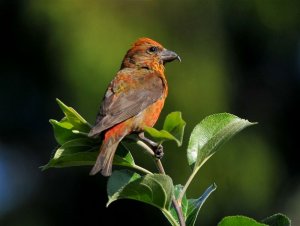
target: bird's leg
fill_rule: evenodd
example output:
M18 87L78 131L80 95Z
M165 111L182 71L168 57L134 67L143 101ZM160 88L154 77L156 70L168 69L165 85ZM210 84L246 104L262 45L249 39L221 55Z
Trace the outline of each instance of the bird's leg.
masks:
M156 158L160 159L162 158L164 154L163 150L163 146L162 145L155 142L145 137L144 132L142 132L138 133L138 135L139 139L145 143L152 149L154 153Z

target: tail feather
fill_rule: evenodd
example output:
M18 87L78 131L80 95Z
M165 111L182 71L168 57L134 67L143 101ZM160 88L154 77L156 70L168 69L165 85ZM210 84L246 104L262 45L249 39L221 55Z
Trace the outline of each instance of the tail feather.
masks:
M104 141L102 145L101 144L100 152L98 156L95 164L90 172L90 175L94 175L101 171L101 174L104 176L110 176L112 173L112 165L114 156L117 148L120 141L117 141L112 144L109 144L112 142L108 142Z
M104 136L104 139L100 148L100 152L97 158L96 162L94 166L90 172L90 175L94 175L99 172L104 176L110 176L112 172L112 165L115 153L119 143L128 133L128 127L125 120L125 122L118 124L107 131Z

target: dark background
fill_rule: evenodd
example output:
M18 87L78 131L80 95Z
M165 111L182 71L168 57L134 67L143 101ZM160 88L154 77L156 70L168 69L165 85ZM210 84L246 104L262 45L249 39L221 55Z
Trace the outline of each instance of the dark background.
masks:
M46 164L56 146L51 127L48 122L49 118L59 119L63 116L55 101L56 96L74 108L91 123L94 122L100 101L107 85L118 70L125 52L137 38L148 36L181 55L182 63L173 63L166 66L170 92L160 120L155 127L160 128L164 117L171 111L180 110L187 124L184 143L181 151L173 144L165 145L165 156L163 160L167 173L173 178L175 184L184 183L190 172L185 159L185 151L190 133L194 126L207 115L220 112L229 112L260 124L247 129L227 143L200 171L188 192L188 197L197 198L211 183L216 182L218 188L206 202L199 213L198 225L216 225L224 216L242 214L259 220L274 213L281 212L289 216L295 226L300 224L299 212L300 194L298 152L300 65L300 1L216 1L152 1L148 0L94 1L19 0L15 1L0 1L1 40L0 83L0 226L105 225L109 220L114 225L126 224L137 225L169 225L160 211L152 207L135 201L121 200L106 208L106 178L99 175L92 177L88 175L90 167L55 169L41 172L39 166ZM138 161L153 169L153 163L144 155L137 154Z

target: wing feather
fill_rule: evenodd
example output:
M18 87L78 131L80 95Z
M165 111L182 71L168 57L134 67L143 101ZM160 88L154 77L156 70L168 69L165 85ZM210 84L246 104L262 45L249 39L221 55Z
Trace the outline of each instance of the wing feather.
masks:
M157 72L148 72L145 76L144 73L147 69L138 71L125 69L119 72L108 88L102 102L99 113L97 117L95 125L90 131L89 136L96 136L107 129L138 114L150 105L157 101L163 94L165 84Z

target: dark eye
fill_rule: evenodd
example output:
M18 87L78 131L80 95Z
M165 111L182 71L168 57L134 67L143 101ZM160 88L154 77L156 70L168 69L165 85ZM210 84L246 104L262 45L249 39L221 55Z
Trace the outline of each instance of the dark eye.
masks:
M147 50L152 53L153 53L157 52L158 48L154 46L151 47Z

